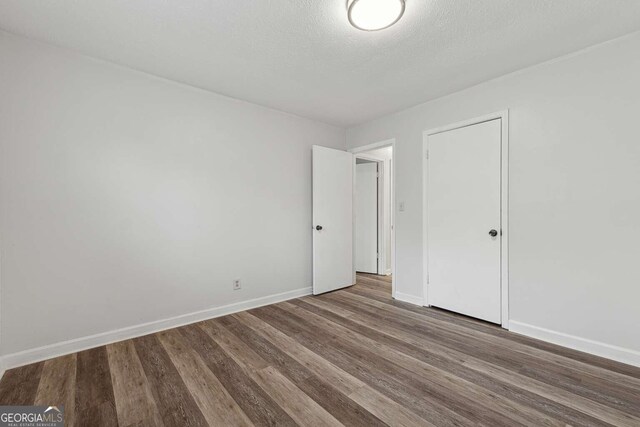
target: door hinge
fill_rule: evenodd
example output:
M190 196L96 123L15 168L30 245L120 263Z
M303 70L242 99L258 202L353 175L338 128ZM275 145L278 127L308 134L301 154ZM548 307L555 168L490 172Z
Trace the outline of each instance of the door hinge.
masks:
M429 150L426 150L425 156L427 160L428 158L429 160Z

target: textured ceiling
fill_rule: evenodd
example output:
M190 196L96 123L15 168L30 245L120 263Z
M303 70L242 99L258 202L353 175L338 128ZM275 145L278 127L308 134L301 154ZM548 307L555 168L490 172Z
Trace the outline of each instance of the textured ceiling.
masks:
M407 0L406 15L395 27L378 32L362 32L351 27L347 22L344 0L0 0L0 29L73 49L85 54L226 95L340 126L351 126L461 89L491 78L640 29L640 0Z

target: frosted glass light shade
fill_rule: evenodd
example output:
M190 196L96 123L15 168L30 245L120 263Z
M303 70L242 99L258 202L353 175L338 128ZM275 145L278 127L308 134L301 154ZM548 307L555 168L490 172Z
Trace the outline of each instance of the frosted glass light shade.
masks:
M348 4L348 17L351 24L356 28L367 31L375 31L387 28L394 24L402 17L405 7L405 0L350 0Z

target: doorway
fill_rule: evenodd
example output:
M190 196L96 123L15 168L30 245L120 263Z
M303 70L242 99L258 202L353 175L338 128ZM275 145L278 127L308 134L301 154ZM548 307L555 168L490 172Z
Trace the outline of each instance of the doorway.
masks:
M425 305L434 306L505 326L508 318L507 198L508 130L506 112L492 115L424 133L424 229Z
M368 238L371 243L369 247L370 265L362 270L372 272L367 274L385 289L391 288L391 297L396 298L395 285L395 239L394 220L395 192L395 160L393 156L395 145L395 140L389 140L346 151L314 145L312 151L312 254L313 294L317 295L354 285L362 275L356 275L356 218L355 214L356 168L358 164L373 163L376 167L375 177L378 181L369 187L370 193L368 206L374 206L371 211ZM377 204L377 214L373 211Z
M354 189L354 266L359 279L368 275L372 278L384 279L384 283L390 284L393 296L394 253L394 221L393 214L394 198L393 189L394 185L393 150L394 141L384 141L384 142L352 150L355 156Z

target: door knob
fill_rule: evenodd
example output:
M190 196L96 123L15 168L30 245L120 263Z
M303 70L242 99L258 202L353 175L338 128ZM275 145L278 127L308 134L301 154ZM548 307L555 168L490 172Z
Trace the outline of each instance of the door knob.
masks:
M318 225L314 228L318 231L319 231L323 229L324 228L320 225Z
M493 229L489 231L489 235L492 237L496 237L498 235L498 231L494 229Z

